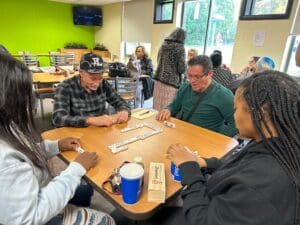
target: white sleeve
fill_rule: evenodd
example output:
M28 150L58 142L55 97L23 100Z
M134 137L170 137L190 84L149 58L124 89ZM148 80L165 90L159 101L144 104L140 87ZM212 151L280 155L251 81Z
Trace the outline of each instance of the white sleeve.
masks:
M11 166L3 168L0 171L0 218L0 224L21 225L44 224L49 220L60 212L67 204L67 203L73 196L77 187L80 183L81 177L85 174L86 170L79 163L73 162L58 176L53 179L44 187L40 187L37 178L33 172L32 166L26 162L19 162L21 161L9 165Z
M43 145L46 153L47 158L49 159L58 154L59 154L58 140L44 140L41 144Z

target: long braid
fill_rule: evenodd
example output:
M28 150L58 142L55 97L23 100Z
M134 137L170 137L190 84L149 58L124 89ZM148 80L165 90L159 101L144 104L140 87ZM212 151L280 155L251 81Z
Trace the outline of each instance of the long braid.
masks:
M243 91L243 96L249 106L254 124L257 130L266 146L283 168L292 181L295 186L297 202L294 223L296 225L300 224L300 85L290 77L287 74L276 71L265 71L260 73L255 74L242 82L241 87ZM264 111L266 111L273 123L278 134L278 137L273 140L268 139L263 132L264 127L269 134L269 136L274 137L264 115Z

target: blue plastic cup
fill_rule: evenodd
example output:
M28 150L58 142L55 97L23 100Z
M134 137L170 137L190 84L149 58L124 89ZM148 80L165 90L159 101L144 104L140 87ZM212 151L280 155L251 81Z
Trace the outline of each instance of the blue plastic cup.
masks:
M181 182L182 178L181 170L177 167L176 166L172 161L171 164L171 173L173 180L178 181L176 182Z
M126 163L125 165L121 167L120 171L121 179L121 187L122 197L123 201L127 204L134 204L138 201L140 194L141 191L144 172L144 170L141 165L140 165L136 163Z

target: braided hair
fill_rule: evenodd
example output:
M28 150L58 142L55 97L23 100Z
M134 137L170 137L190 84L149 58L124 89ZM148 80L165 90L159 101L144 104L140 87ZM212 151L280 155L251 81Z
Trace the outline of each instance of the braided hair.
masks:
M242 82L240 87L242 94L250 109L254 125L267 148L272 154L284 169L286 173L290 178L295 186L296 190L297 203L296 208L294 224L300 224L300 85L287 74L276 71L268 70L263 72L257 73L246 79ZM266 120L263 115L264 112L267 112L278 133L278 137L274 138L274 141L267 138L266 137L263 132L263 127L265 127L270 137L274 137Z

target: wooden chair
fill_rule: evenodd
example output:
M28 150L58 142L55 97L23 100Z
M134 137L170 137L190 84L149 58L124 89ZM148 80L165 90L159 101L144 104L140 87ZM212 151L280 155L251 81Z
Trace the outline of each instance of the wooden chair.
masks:
M36 83L34 86L34 91L36 96L40 103L41 113L42 119L46 118L45 117L44 113L44 109L43 100L47 98L51 98L54 99L54 98L56 87L57 84L46 84Z
M21 57L21 59L20 57L21 61L23 61L26 66L31 67L38 67L39 65L38 56L33 54L28 53L24 53L24 51L22 55L19 53Z
M70 53L66 54L62 54L58 52L49 52L50 64L52 66L73 66L75 62L75 58L74 54Z
M117 92L125 101L129 103L132 108L136 108L137 107L136 102L137 89L139 81L137 78L130 78L120 77L116 77L116 88Z

